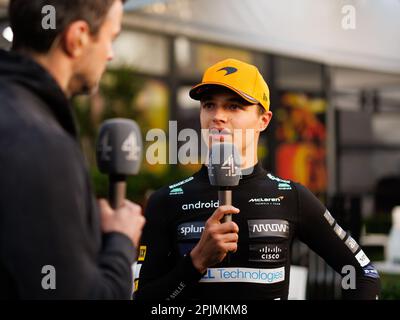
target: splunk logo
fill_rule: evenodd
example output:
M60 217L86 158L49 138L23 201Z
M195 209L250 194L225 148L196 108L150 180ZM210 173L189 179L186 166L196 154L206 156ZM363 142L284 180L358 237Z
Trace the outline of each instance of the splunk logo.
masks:
M211 208L218 208L219 206L219 202L218 200L216 201L211 200L210 202L205 202L199 201L195 203L183 204L182 206L182 210L186 211L187 210L203 209L204 208L208 209Z
M200 239L202 233L205 227L205 222L201 221L195 221L193 222L189 222L180 224L177 228L177 232L178 240Z
M272 269L263 269L245 268L231 267L229 268L208 268L207 273L202 277L200 281L201 283L226 282L245 282L249 283L270 284L280 282L285 280L285 267L276 268Z
M249 203L253 203L256 205L280 205L284 198L284 196L278 196L280 197L272 198L253 198L248 201Z
M249 261L260 262L281 262L285 260L286 255L286 251L285 247L280 244L249 244Z
M249 238L272 237L277 237L288 238L289 234L289 222L285 220L271 219L261 219L259 220L248 220L248 224Z

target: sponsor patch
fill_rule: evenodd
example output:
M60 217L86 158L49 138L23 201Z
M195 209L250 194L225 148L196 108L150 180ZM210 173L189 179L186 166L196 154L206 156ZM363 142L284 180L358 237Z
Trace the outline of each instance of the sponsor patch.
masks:
M280 197L270 198L253 198L249 199L248 203L251 203L257 205L280 205L284 198L284 196L278 196Z
M278 190L292 190L291 186L287 183L279 183L278 186Z
M354 255L359 248L359 246L357 242L350 236L349 236L345 242L346 246L351 250Z
M325 219L326 219L331 226L333 226L334 222L335 224L335 220L332 216L328 210L326 210L324 214Z
M169 186L170 189L173 189L177 187L187 183L193 180L194 178L195 177L190 177L186 179L175 184Z
M208 209L210 208L212 209L217 208L219 207L219 203L218 199L217 201L210 200L212 201L206 202L199 201L195 203L182 204L182 210L186 211L187 210L204 209L204 208Z
M133 286L133 292L137 291L139 282L140 272L142 264L135 262L132 266L132 270L134 288Z
M345 239L346 233L337 223L334 228L334 231L341 240Z
M358 254L355 256L361 267L364 267L370 263L370 261L368 257L367 257L363 251L364 250L360 250Z
M140 246L139 251L138 261L144 261L145 259L146 254L147 250L147 246Z
M136 263L135 265L134 263L133 270L134 279L139 279L140 275L140 271L141 271L142 264L140 264Z
M249 249L249 261L258 262L283 262L286 257L286 249L282 246L278 244L250 244Z
M290 184L290 181L288 180L281 179L276 177L269 173L268 172L267 176L269 179L275 181L283 183Z
M175 188L171 190L170 191L169 195L180 195L184 194L183 189L179 187L177 188Z
M261 219L259 220L248 220L248 224L249 238L273 237L277 237L288 238L289 234L289 222L285 220L271 219Z
M379 275L378 271L370 264L363 268L364 275L371 278L376 278L374 279L380 278Z
M191 222L183 223L177 226L177 236L178 240L183 240L200 239L202 233L205 227L205 222L199 221L195 221Z
M199 282L205 283L220 282L242 282L249 283L270 284L277 283L285 280L285 267L270 269L241 268L235 267L231 267L229 268L208 268L206 273Z

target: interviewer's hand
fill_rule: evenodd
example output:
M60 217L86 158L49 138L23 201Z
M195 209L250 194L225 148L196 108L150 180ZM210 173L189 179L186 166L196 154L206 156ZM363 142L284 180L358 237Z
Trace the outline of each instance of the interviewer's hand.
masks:
M119 232L124 234L129 237L137 249L142 232L143 227L145 223L145 219L142 214L142 210L140 206L132 202L125 200L122 206L115 210L112 209L109 204L105 199L100 199L99 203L101 215L101 224L103 233L112 232Z
M226 206L220 206L206 222L204 231L197 245L192 250L190 254L194 266L200 273L204 273L208 267L212 266L222 261L228 252L236 252L237 248L238 236L239 228L235 222L228 222L222 223L221 220L225 214L237 214L240 210L232 206L224 205Z

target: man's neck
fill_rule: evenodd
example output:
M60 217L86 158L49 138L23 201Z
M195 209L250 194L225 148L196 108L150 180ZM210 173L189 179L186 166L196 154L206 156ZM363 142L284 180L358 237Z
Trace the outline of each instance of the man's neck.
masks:
M242 163L241 168L242 170L254 167L258 162L258 158L257 147L256 147L255 147L250 150L249 149L243 150L242 148L242 152L241 157ZM254 144L256 146L258 145L258 140L256 140Z
M253 167L258 163L258 159L256 158L249 159L243 158L244 159L242 164L241 167L242 170L248 169Z
M69 89L69 85L71 77L71 71L70 62L61 55L59 54L46 54L46 55L34 53L27 53L35 62L39 64L48 71L58 84L64 93L67 97L71 97L71 93Z

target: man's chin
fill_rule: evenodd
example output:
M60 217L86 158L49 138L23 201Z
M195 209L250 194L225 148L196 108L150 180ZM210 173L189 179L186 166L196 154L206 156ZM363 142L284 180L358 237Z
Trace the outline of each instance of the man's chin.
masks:
M79 73L81 74L76 74L72 79L69 86L69 91L71 95L71 96L86 95L90 95L94 94L98 91L99 87L100 79L96 77L88 77L84 74Z
M87 85L83 86L82 87L78 89L71 93L73 97L83 95L92 95L96 94L99 90L99 85L98 84L91 86Z
M93 87L88 88L87 94L92 95L93 95L99 92L99 83L96 84L92 86Z

